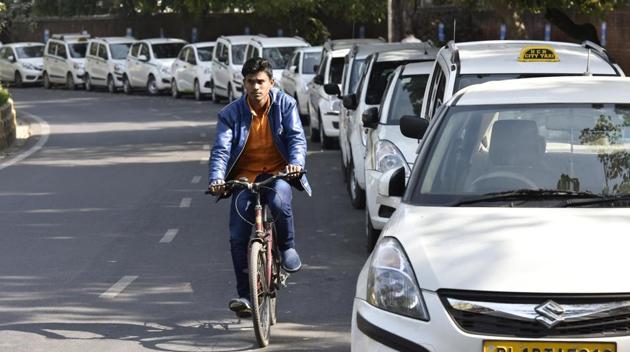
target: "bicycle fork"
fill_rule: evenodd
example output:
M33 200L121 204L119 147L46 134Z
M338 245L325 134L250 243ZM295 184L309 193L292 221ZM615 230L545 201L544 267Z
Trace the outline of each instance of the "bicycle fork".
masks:
M255 207L255 229L256 239L262 241L266 252L265 269L266 286L270 294L274 293L273 272L272 270L273 266L273 237L270 228L268 234L264 226L267 220L265 218L262 205L259 202Z

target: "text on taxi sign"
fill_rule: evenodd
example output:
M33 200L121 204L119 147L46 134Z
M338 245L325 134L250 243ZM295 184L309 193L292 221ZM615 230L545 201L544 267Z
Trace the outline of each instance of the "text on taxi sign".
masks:
M521 50L519 57L519 61L524 62L558 62L559 58L556 52L552 47L544 46L537 46L535 47L526 47Z

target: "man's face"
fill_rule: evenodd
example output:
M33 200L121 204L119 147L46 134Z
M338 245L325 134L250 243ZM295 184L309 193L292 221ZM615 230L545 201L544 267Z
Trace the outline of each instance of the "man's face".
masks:
M268 97L270 89L271 89L274 83L274 80L269 78L269 76L263 70L254 74L247 75L244 79L244 85L246 92L250 98L256 101L261 105L265 103Z

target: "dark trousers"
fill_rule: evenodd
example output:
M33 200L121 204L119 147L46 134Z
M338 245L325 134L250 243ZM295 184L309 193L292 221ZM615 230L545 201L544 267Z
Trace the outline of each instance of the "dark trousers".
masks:
M252 231L252 225L255 221L254 208L256 204L255 195L246 190L241 189L233 193L231 201L230 224L230 240L232 257L236 278L238 297L249 298L248 261L248 246ZM268 204L275 221L279 249L283 251L294 247L294 227L291 203L292 199L292 193L291 186L286 181L278 179L269 186L275 191L263 190L261 197L261 204ZM256 178L256 182L266 179L270 175L261 175ZM237 212L236 208L248 222L244 221Z

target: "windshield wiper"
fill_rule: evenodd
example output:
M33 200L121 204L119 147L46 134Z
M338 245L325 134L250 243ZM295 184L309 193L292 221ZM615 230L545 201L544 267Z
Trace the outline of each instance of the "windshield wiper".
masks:
M588 192L581 192L567 191L548 189L520 189L501 192L496 192L484 194L480 196L464 199L450 205L454 207L484 202L517 200L521 201L540 200L574 198L593 200L599 200L603 197L600 195Z
M595 199L584 199L574 200L572 199L567 201L564 205L566 207L571 207L592 205L608 203L621 202L626 202L630 203L630 193L623 193L615 195L601 196Z

